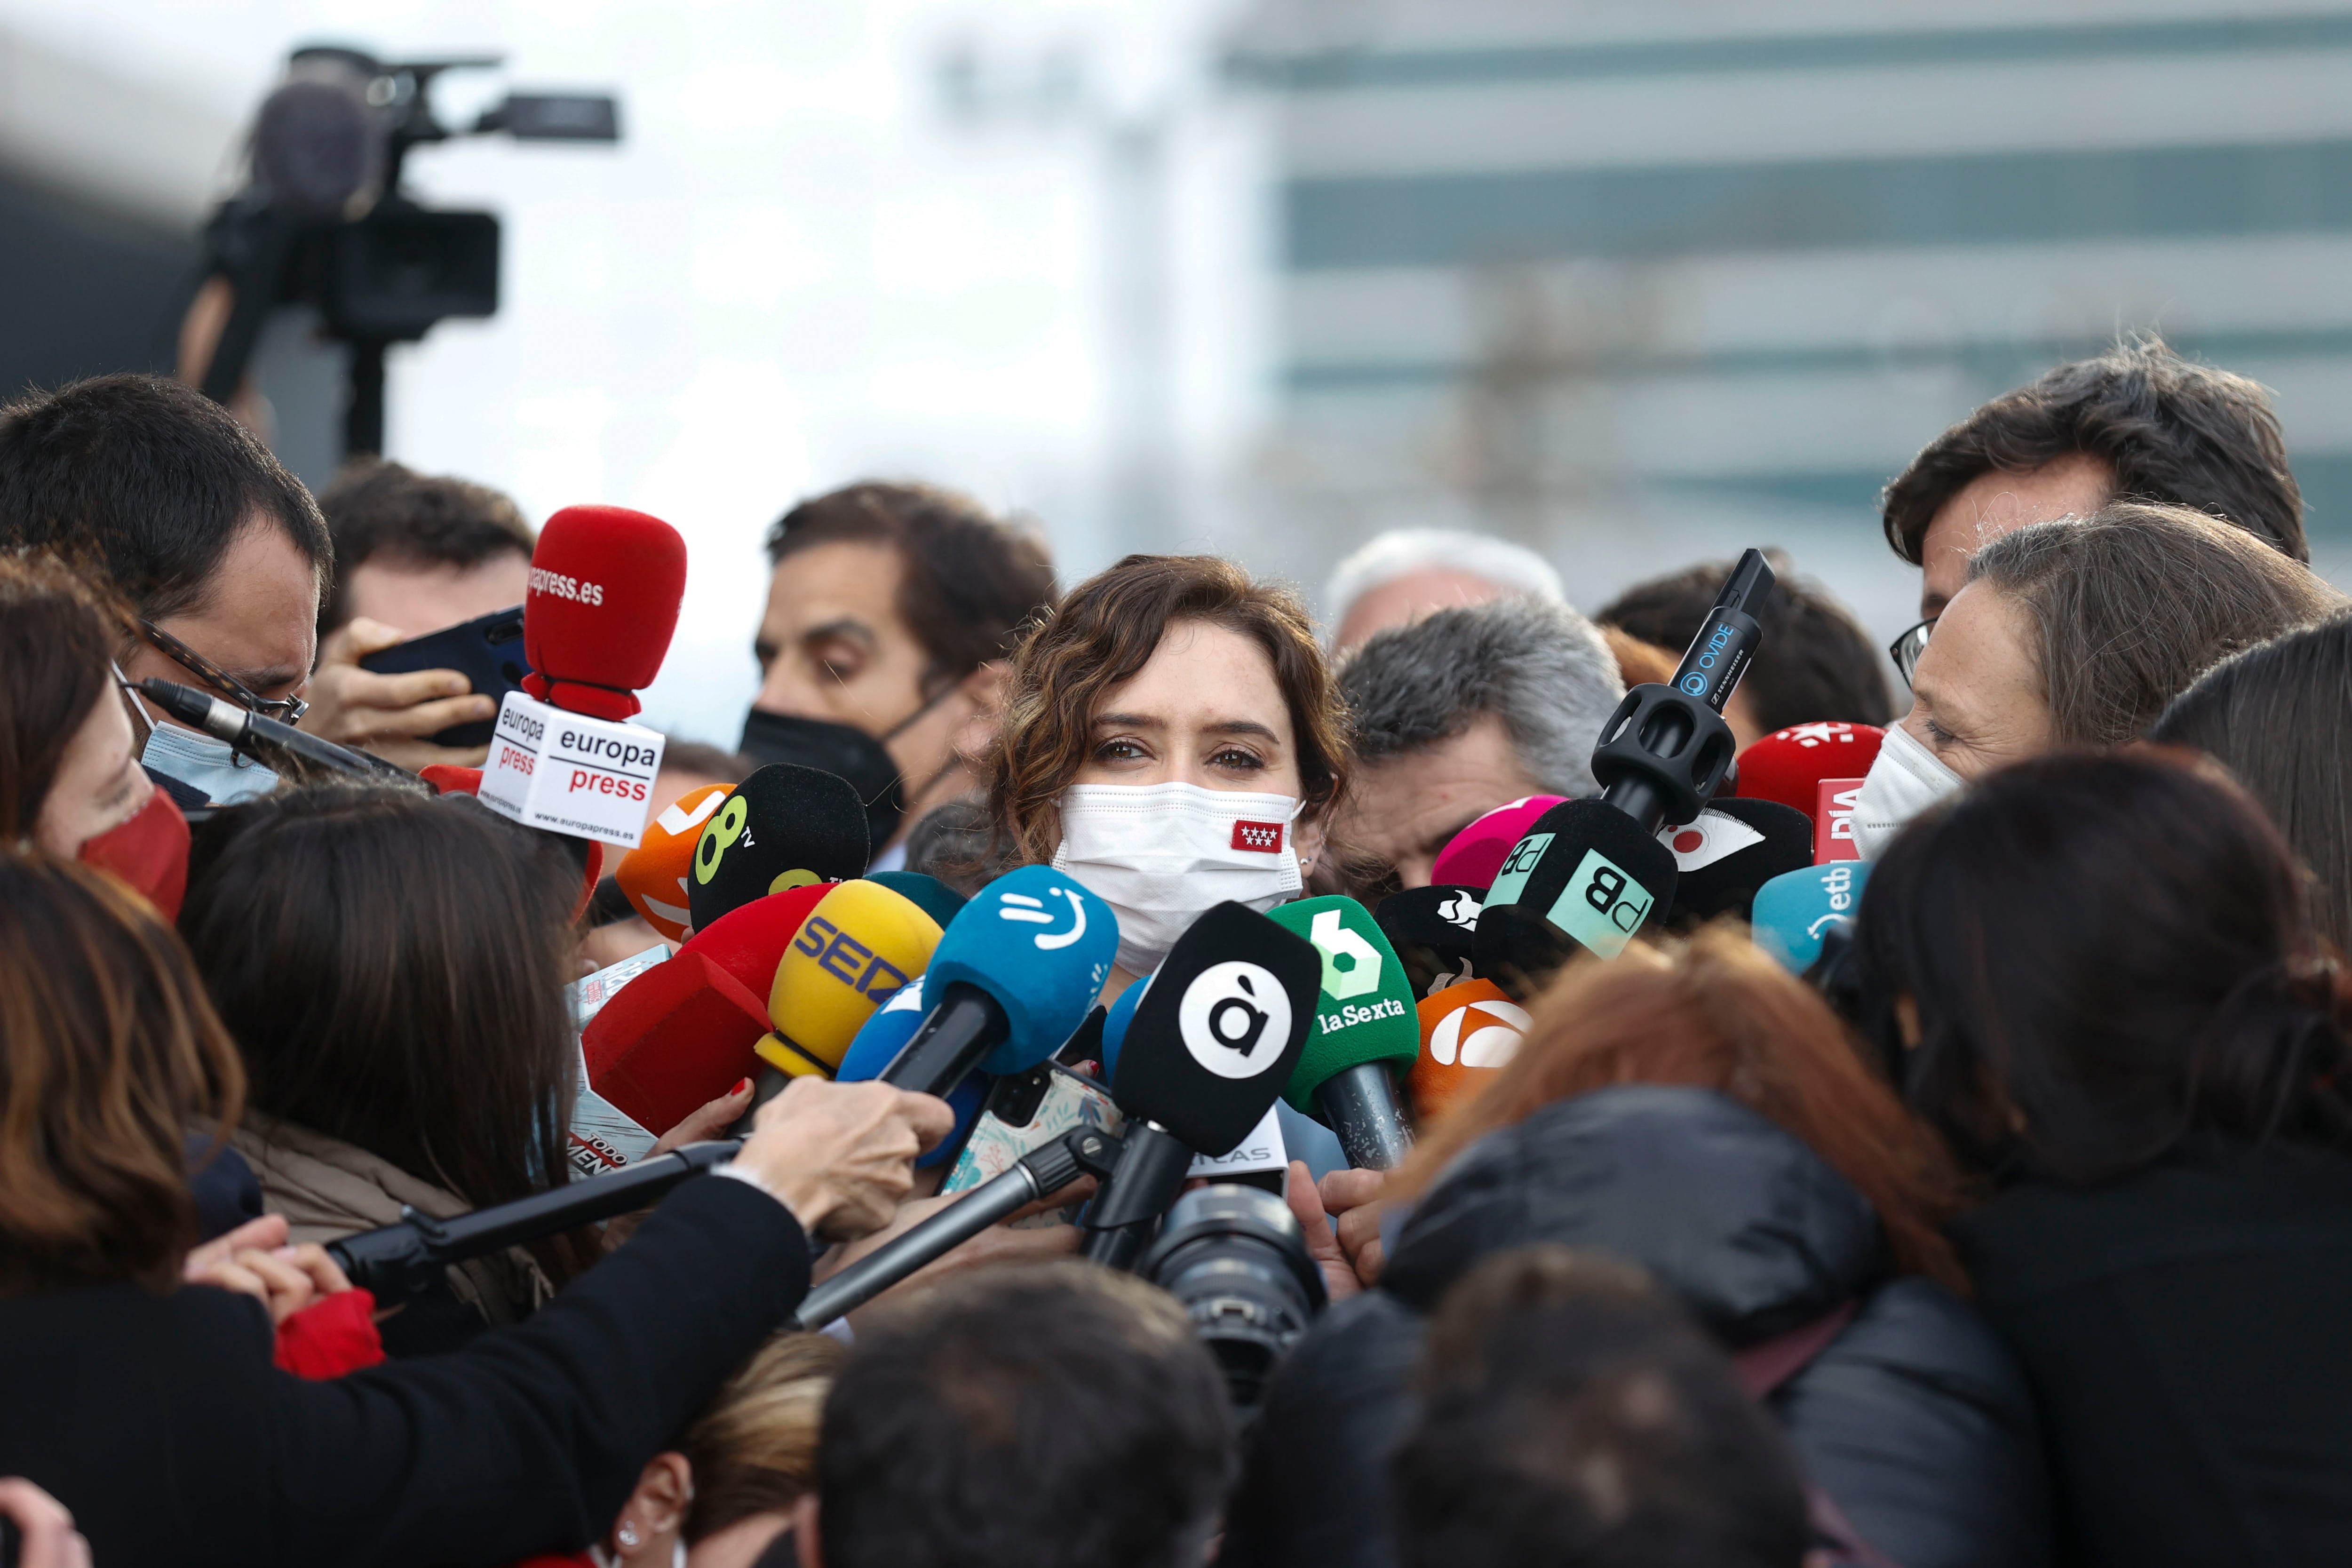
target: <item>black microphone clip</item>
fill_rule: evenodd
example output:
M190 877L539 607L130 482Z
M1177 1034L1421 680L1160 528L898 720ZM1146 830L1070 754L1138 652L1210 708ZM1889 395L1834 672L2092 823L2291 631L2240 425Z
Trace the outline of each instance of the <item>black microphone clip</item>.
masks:
M1645 833L1694 820L1725 782L1737 751L1735 737L1721 713L1761 642L1761 627L1749 611L1763 605L1776 581L1761 551L1750 548L1742 555L1668 686L1650 682L1632 688L1603 728L1591 764L1605 801L1633 817Z

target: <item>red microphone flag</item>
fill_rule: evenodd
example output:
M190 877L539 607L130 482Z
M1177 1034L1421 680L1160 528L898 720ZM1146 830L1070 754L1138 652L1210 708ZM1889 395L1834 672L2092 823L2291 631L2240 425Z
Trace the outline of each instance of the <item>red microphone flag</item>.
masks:
M661 667L677 624L686 580L687 551L678 531L656 517L625 509L602 505L566 507L547 521L532 555L524 617L525 657L531 669L522 683L530 696L571 711L614 721L625 721L642 710L636 691L651 684Z

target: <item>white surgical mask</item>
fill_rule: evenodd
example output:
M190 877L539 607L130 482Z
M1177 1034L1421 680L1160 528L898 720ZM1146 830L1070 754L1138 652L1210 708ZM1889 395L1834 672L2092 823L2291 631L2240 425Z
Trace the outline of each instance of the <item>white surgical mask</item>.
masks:
M226 742L171 724L156 722L142 752L142 763L205 793L208 800L218 805L235 804L270 793L279 781L277 773L236 753Z
M1904 826L1943 798L1965 788L1965 781L1899 724L1889 728L1857 795L1853 825L1857 849L1864 861L1875 860Z
M1062 838L1052 863L1109 904L1119 921L1118 965L1137 976L1155 971L1179 937L1210 907L1230 900L1262 912L1297 896L1303 886L1290 832L1302 803L1289 795L1213 790L1181 782L1151 785L1072 785L1059 796Z

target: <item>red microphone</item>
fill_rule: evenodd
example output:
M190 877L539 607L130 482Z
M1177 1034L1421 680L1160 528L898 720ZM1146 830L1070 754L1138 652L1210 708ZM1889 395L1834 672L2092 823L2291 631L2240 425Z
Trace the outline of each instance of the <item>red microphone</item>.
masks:
M561 709L617 722L641 711L636 691L653 683L666 656L679 614L687 572L687 547L675 528L650 515L614 506L568 506L548 520L532 553L524 616L524 653L530 668L522 684L530 695Z
M779 963L811 911L839 883L815 882L771 894L730 911L708 927L696 931L679 950L679 956L698 953L723 970L766 1004Z
M1815 864L1857 857L1851 826L1851 799L1878 753L1885 731L1876 726L1840 721L1818 721L1790 727L1759 739L1738 754L1735 795L1741 798L1775 801L1803 813L1812 821Z
M766 1003L706 954L683 952L633 978L598 1011L583 1032L581 1042L590 1089L650 1134L658 1136L761 1068L754 1046L770 1029Z

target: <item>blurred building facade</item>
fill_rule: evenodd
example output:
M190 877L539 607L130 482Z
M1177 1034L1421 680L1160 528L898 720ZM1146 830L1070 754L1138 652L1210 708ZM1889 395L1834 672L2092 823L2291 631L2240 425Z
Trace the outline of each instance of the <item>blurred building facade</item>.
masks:
M1587 598L1623 578L1629 543L1654 561L1660 533L1727 551L1743 532L1776 536L1821 566L1831 545L1874 537L1876 493L1922 444L1983 398L2131 331L2158 330L2184 353L2255 377L2275 390L2324 566L2342 580L2352 564L2352 5L2246 6L2143 0L1927 5L1910 0L1797 0L1769 7L1681 0L1637 6L1561 0L1265 0L1238 38L1231 70L1274 98L1280 231L1278 426L1264 466L1304 535L1344 539L1404 517L1457 515L1553 549ZM1824 573L1879 622L1900 616L1899 580L1871 564Z

